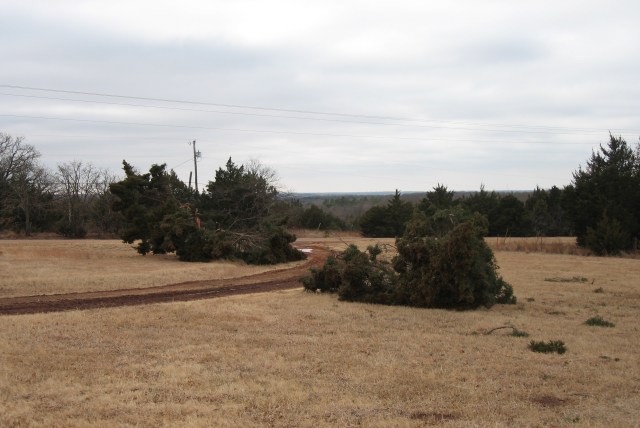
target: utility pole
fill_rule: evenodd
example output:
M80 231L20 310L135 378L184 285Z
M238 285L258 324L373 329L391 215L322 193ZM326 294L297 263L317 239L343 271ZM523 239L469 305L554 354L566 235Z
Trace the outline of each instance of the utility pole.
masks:
M201 158L201 152L196 150L196 139L191 142L188 143L193 146L194 167L195 177L195 189L197 195L199 193L198 182L197 161L197 159Z

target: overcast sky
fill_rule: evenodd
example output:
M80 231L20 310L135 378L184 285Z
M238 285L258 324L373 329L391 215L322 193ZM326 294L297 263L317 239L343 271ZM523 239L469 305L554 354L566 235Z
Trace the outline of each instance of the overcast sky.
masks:
M198 166L201 187L214 173L231 156L237 164L256 159L276 170L285 189L298 192L425 191L441 183L454 190L477 190L482 183L487 189L521 190L570 184L571 175L612 132L635 146L640 135L640 4L637 0L433 1L332 1L135 1L0 0L0 132L23 137L41 152L43 163L51 166L76 159L120 173L123 158L145 172L152 163L165 163L187 181L193 167L191 141L195 139L202 154Z

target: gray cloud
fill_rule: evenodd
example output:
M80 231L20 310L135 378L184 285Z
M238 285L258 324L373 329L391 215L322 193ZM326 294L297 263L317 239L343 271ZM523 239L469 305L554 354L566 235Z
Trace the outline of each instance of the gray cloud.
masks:
M458 2L454 5L403 1L391 4L328 2L277 2L268 6L261 2L203 3L55 2L9 1L0 20L0 49L4 54L0 84L16 85L229 104L416 119L400 121L122 99L0 88L0 99L0 131L23 135L40 149L49 165L77 158L117 170L125 157L144 170L153 162L165 162L186 179L190 168L188 141L195 138L204 154L202 169L211 173L230 156L241 163L255 157L276 168L287 186L299 191L424 190L440 182L456 189L495 188L519 189L568 184L572 172L612 130L635 143L639 130L640 90L635 81L640 71L640 54L635 47L640 34L637 24L640 8L635 2L512 2ZM24 95L148 105L157 108L30 98ZM51 117L68 120L32 119L18 116Z

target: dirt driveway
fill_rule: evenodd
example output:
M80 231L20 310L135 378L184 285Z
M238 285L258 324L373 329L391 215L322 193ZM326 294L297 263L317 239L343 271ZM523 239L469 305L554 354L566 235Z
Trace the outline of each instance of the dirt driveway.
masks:
M0 299L0 314L23 314L109 307L147 304L163 302L184 301L288 289L301 287L300 279L308 274L308 268L321 265L329 254L329 250L319 246L310 246L307 262L294 268L275 270L253 275L238 278L185 282L154 287L123 289L104 291L12 297Z

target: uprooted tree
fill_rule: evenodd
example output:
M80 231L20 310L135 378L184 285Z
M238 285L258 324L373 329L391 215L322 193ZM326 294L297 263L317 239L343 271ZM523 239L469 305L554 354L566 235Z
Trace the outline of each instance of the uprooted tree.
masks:
M341 300L435 308L471 309L481 306L489 307L497 303L516 303L512 287L498 275L494 255L483 239L487 226L486 219L479 215L471 215L460 209L438 210L431 217L417 211L406 226L403 236L396 239L397 256L388 262L380 257L381 249L377 246L369 247L365 253L352 246L337 256L330 257L321 269L311 269L311 276L302 280L308 291L337 292Z
M207 261L215 259L241 259L253 264L270 264L303 259L305 255L290 245L296 238L282 227L285 219L278 218L276 207L278 203L278 191L274 182L275 172L257 163L251 163L247 167L234 164L230 158L225 167L217 170L214 181L210 181L202 194L192 191L179 179L173 171L167 172L165 165L153 165L147 174L139 174L129 163L123 162L126 179L111 185L111 191L117 198L113 209L121 212L126 220L121 237L126 244L138 241L136 248L140 254L158 254L175 252L182 261Z

